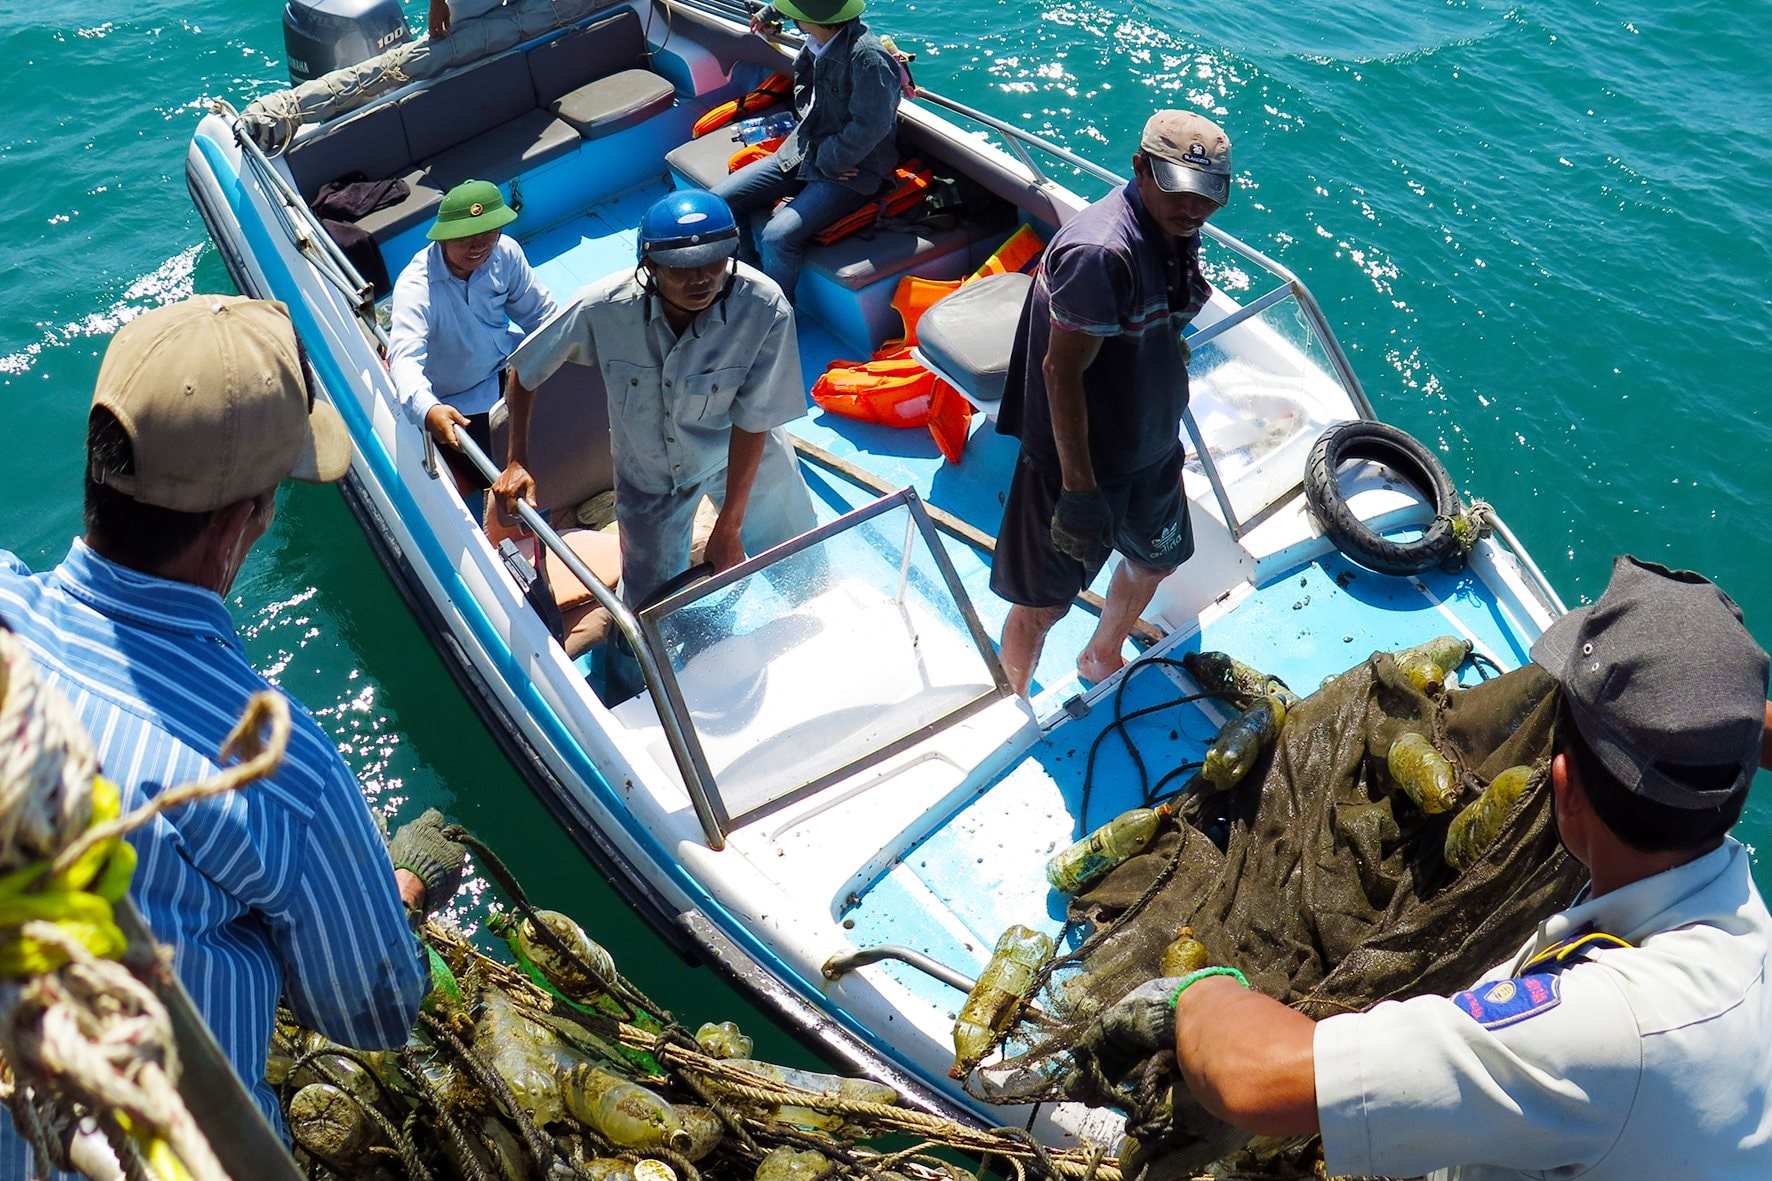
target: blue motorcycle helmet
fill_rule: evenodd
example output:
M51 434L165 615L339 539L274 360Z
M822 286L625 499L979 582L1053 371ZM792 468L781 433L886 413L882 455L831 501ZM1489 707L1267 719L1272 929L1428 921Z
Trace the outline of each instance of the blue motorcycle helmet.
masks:
M642 216L638 230L637 257L641 263L649 259L658 265L677 268L698 267L733 257L739 249L739 231L731 210L723 199L705 189L677 190L652 204Z

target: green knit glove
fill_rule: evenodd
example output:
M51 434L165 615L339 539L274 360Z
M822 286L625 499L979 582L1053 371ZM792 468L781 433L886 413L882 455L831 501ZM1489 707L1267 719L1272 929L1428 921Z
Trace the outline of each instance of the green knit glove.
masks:
M421 910L426 914L433 912L452 898L461 884L465 872L466 852L465 847L443 836L444 818L437 809L431 808L398 830L389 843L389 849L395 868L406 869L420 879L426 889Z

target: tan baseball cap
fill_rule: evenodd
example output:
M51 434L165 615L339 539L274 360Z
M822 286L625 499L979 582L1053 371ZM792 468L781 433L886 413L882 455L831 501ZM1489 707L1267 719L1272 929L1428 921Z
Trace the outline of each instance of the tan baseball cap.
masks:
M213 511L267 491L285 478L320 483L336 481L348 470L352 452L348 432L334 407L316 400L307 385L293 327L284 304L236 296L200 295L146 312L120 329L105 350L91 405L111 411L131 439L135 472L92 471L91 478L140 502L187 512Z
M1167 192L1192 192L1205 196L1222 206L1228 201L1231 171L1231 145L1227 135L1216 123L1192 111L1168 109L1158 111L1148 119L1143 131L1141 148L1150 158L1157 186Z

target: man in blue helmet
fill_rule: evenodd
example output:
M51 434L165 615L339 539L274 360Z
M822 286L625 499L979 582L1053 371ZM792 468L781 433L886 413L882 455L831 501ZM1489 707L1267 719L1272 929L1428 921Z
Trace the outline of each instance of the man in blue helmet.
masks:
M534 498L534 482L525 468L533 391L567 361L600 368L608 392L624 601L637 606L688 566L695 509L706 494L720 509L704 555L719 571L806 531L816 523L812 503L782 425L805 411L793 314L778 285L735 258L739 234L731 211L721 199L701 189L675 192L653 204L641 218L637 266L592 283L515 357L505 396L510 414L510 463L492 489L497 496Z
M800 121L777 151L733 173L714 189L742 217L761 215L766 221L756 244L762 270L793 298L806 244L815 233L875 198L897 167L896 116L904 85L897 62L860 19L865 0L775 0L752 20L752 31L763 33L787 17L807 38L793 65L793 111Z

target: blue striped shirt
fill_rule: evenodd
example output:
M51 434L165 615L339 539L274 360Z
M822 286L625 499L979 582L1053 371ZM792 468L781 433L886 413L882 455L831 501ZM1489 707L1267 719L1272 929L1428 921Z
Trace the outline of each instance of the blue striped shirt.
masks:
M274 1127L282 1128L275 1095L261 1079L279 996L299 1020L340 1042L362 1048L387 1048L405 1042L428 984L428 971L405 921L388 854L351 771L311 716L292 701L292 731L285 763L273 778L160 815L129 838L140 856L130 894L157 938L174 949L176 971L230 1062ZM214 775L216 754L252 694L272 687L250 667L224 601L208 589L150 576L110 562L76 540L64 561L50 573L33 575L17 557L0 550L0 618L28 644L48 679L70 699L96 744L103 772L120 786L126 811L172 786ZM6 1119L0 1119L0 1177L25 1177L30 1153Z

